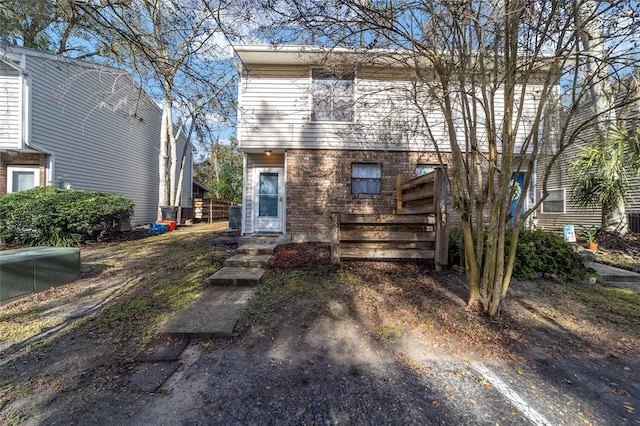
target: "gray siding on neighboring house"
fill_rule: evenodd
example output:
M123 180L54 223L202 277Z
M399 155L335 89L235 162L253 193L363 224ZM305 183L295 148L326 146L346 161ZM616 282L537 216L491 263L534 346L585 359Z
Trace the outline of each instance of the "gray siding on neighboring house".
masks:
M54 166L51 185L58 186L62 181L78 189L97 190L121 194L135 201L136 205L132 224L143 223L156 220L158 193L152 189L158 187L158 156L160 117L156 106L151 104L132 83L129 77L121 71L80 66L69 62L29 56L26 64L32 76L31 118L32 122L31 145L54 153Z
M30 102L31 133L28 144L31 148L49 154L52 167L47 184L57 186L70 185L77 189L96 190L121 194L135 202L134 216L131 221L134 226L156 220L158 211L159 161L161 110L156 103L137 86L129 75L123 71L86 62L66 59L25 49L15 49L19 53L26 53L25 68L29 74L31 87ZM191 206L192 152L188 151L183 184L181 206ZM180 137L177 152L181 154L186 140Z
M538 226L550 230L561 231L564 225L592 226L601 224L601 209L596 207L588 208L580 208L571 202L571 195L574 179L569 169L580 153L581 148L596 138L595 126L589 126L578 132L576 130L577 125L584 122L594 115L593 107L587 105L580 109L568 130L567 135L577 132L576 141L563 152L552 166L547 185L547 190L565 189L565 213L542 213L541 209L537 212ZM632 178L630 182L630 189L628 195L630 199L626 207L628 211L640 211L640 178ZM547 147L539 158L538 167L538 178L539 192L538 196L542 196L543 175L553 153L554 147ZM580 228L575 229L580 237ZM633 127L629 131L636 131ZM621 121L629 123L626 119Z
M0 121L0 150L5 149L19 149L22 143L21 138L21 79L20 72L14 68L0 61L0 115L2 118Z

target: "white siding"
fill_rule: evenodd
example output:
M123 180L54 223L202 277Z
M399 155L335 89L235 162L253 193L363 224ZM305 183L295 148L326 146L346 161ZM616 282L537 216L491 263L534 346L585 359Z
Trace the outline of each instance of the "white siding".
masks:
M21 128L21 77L19 71L0 61L0 150L5 149L17 149L21 148L22 141Z
M566 209L564 214L546 214L538 212L539 226L554 230L561 230L563 226L568 224L588 226L593 225L601 225L601 208L580 208L571 202L571 191L574 179L568 170L570 166L578 156L581 147L594 140L596 136L594 124L577 133L576 141L562 153L551 168L547 188L551 190L556 189L566 189ZM629 183L629 199L626 206L627 212L640 211L640 178L634 176ZM576 131L577 126L591 119L595 114L593 107L583 105L569 124L568 136ZM638 110L634 109L627 115L619 112L619 120L629 131L636 132ZM538 167L538 178L539 190L541 193L544 174L550 159L550 155L541 155ZM555 149L546 149L546 153L553 153Z
M413 102L414 84L408 77L397 70L374 68L358 70L356 74L355 119L353 123L321 123L311 121L310 67L297 65L282 66L248 65L243 73L239 89L239 138L240 148L247 151L269 148L355 149L409 150L416 151L433 150L433 140L442 150L449 151L449 143L443 116L437 104L439 99L425 97L422 90L419 94L423 99L431 134L429 135ZM531 119L535 114L537 103L533 95L536 86L529 86L524 105L523 120L518 130L518 138L521 143L531 129ZM498 89L495 95L496 110L500 110L503 98L502 90ZM464 132L462 124L457 136L464 141ZM502 114L497 114L497 121L502 120Z
M543 213L538 210L538 226L546 229L559 231L566 225L579 225L588 226L601 224L601 212L599 208L589 208L585 209L577 207L571 200L572 185L574 180L570 172L569 168L580 152L580 148L594 139L596 135L594 126L589 126L576 134L575 142L568 146L551 167L547 186L548 190L564 189L566 194L565 203L565 213ZM544 175L551 159L551 155L558 149L553 146L545 149L540 157L537 170L539 190L538 197L542 196ZM571 135L575 132L578 125L583 123L593 117L594 113L593 108L586 106L582 106L577 114L569 121L567 135ZM580 234L580 227L575 230Z

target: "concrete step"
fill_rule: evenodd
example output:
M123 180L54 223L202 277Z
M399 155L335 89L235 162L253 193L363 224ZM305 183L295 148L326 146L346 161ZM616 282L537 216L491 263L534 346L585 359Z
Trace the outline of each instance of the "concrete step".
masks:
M269 254L256 255L250 254L237 254L225 260L224 265L226 267L240 267L255 268L259 268L266 265L271 255Z
M291 235L282 235L278 234L274 235L262 234L256 234L239 237L239 245L246 244L283 244L291 242Z
M627 283L640 283L640 274L635 272L629 271L598 263L592 262L588 262L587 266L595 271L597 274L601 276L603 281L606 283L622 282Z
M611 286L628 290L633 291L637 293L640 293L640 281L627 282L623 281L608 281L607 283Z
M207 279L207 285L218 286L258 286L264 273L264 269L253 267L227 267L225 266Z
M158 328L161 335L179 338L196 338L200 339L217 338L227 338L232 337L234 329L243 312L248 306L258 288L246 287L211 287L206 289L195 300L165 320Z
M274 251L277 244L261 243L257 243L253 242L255 243L242 244L237 248L237 253L241 254L245 254L258 255L267 254L271 255Z

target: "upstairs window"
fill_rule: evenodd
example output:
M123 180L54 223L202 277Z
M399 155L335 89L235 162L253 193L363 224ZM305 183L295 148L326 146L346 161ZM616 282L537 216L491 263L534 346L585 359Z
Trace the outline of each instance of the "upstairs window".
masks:
M352 194L381 194L381 164L371 163L352 163Z
M312 95L313 99L312 112L312 121L353 122L354 73L341 74L319 69L312 69Z

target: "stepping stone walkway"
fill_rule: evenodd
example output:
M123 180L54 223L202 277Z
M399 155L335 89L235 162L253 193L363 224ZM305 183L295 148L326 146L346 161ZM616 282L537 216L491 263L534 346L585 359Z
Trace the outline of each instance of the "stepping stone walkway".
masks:
M277 245L289 241L281 236L250 236L240 238L237 253L225 261L224 267L207 279L208 288L195 300L176 313L161 325L160 334L171 337L180 338L226 338L231 337L234 329L243 312L248 306L265 272L263 268L267 263Z

